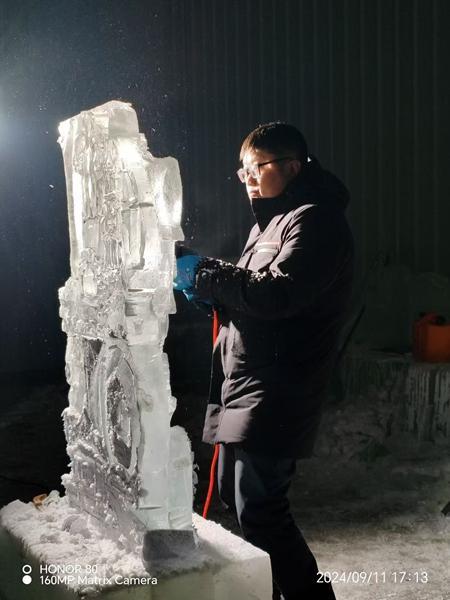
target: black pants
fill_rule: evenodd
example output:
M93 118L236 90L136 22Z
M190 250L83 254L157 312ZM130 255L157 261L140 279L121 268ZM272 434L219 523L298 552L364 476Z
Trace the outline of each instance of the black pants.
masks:
M244 538L251 543L267 552L270 556L274 583L274 599L281 592L286 600L313 600L317 599L336 600L330 583L317 583L317 563L290 512L287 494L295 471L296 461L291 458L280 458L258 455L244 451L238 444L220 444L218 467L218 484L220 498L225 506L234 511Z

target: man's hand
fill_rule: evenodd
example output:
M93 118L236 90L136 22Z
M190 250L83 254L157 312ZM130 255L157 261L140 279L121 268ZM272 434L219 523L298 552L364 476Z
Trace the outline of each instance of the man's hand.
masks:
M203 258L187 247L177 243L176 246L177 268L177 275L174 280L174 289L183 292L188 301L193 303L199 308L205 309L209 314L213 303L210 299L200 299L195 290L195 277L197 268L199 263Z
M186 297L188 297L186 293L192 294L195 283L195 277L197 268L199 263L202 259L199 255L193 254L185 255L177 259L177 275L174 280L174 289L176 290L185 292Z

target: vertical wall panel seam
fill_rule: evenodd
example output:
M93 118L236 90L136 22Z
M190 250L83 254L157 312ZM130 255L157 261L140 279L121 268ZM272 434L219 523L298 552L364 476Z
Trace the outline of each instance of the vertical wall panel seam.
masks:
M256 81L258 64L257 61L257 56L254 57L254 61L252 63L252 48L246 39L246 53L242 52L242 58L246 56L246 63L244 66L244 76L247 83L247 108L248 106L247 120L249 122L254 120L254 111L252 105L252 88ZM247 18L245 31L248 31L252 26L252 32L254 32L254 22L252 13L251 0L247 0L246 9L247 7L246 14ZM244 126L248 126L247 121ZM259 52L255 53L259 55Z
M207 18L208 12L206 9L207 2L202 0L202 7L201 11L202 17L199 21L200 25L197 31L197 39L201 39L201 48L202 50L200 58L201 70L201 88L199 91L201 99L201 111L199 115L199 131L203 132L200 138L200 149L202 161L204 159L205 148L208 148L208 134L207 129L203 126L203 122L211 121L211 112L208 105L205 90L207 83L209 80L208 76L206 59L207 51L206 37L208 26ZM205 211L206 215L205 223L210 223L213 215L211 207L211 203L202 203L202 211ZM202 193L203 189L198 191ZM198 159L200 162L200 155Z
M258 6L257 15L259 16L254 15L253 22L258 22L258 47L257 56L253 55L253 60L258 60L259 86L258 111L258 124L261 123L261 117L264 113L265 106L264 101L264 63L263 34L264 22L261 1L257 1L257 8Z
M318 60L318 23L317 12L318 0L313 1L313 22L312 26L313 38L313 104L312 108L313 112L314 142L314 150L317 155L320 156L319 125L318 126L319 116L319 108L321 105L319 98L320 91L319 91Z
M277 95L279 76L279 70L282 65L277 64L277 44L271 44L272 48L272 79L269 83L268 89L270 89L272 97L271 110L271 115L270 120L272 121L280 118L279 114L280 110ZM277 0L272 0L271 7L272 35L272 40L277 40L278 25L277 16L279 12L276 8L278 3Z
M221 146L218 134L219 130L218 125L219 115L218 111L219 91L218 78L219 80L218 69L217 42L218 30L217 32L216 2L211 2L210 7L210 12L211 18L210 22L211 38L211 52L208 58L210 79L209 80L212 84L213 99L211 108L212 116L212 125L208 143L209 152L211 163L211 168L210 172L215 181L219 180L219 166L220 162L219 154ZM228 214L223 214L223 204L221 201L221 206L217 207L217 215L222 222L227 221ZM216 195L220 199L220 195Z
M221 187L220 198L222 205L222 213L227 226L227 231L231 231L235 217L230 209L230 204L225 195L227 192L227 181L229 176L222 168L224 164L227 164L227 160L232 151L230 143L230 135L233 129L233 125L230 121L230 112L229 107L230 95L228 85L228 47L228 14L231 9L227 9L223 3L219 3L219 10L218 8L219 19L216 18L215 55L215 61L217 72L217 92L216 115L217 122L216 129L217 134L216 141L217 148L216 152L217 180L220 182L219 176L224 184ZM224 121L229 124L224 131L221 125ZM223 242L223 233L221 239L221 245Z
M440 263L439 245L440 241L439 216L439 201L440 195L438 165L438 64L438 53L437 49L438 33L438 1L434 0L433 4L432 45L433 82L432 97L432 102L433 144L433 149L432 153L433 159L433 182L432 186L433 192L433 267L439 273Z
M420 216L419 212L418 191L418 170L419 166L418 147L418 55L418 0L414 0L413 7L413 180L414 184L413 195L413 228L412 235L414 264L415 269L419 268L419 222Z
M235 152L234 144L231 144L231 140L234 136L236 131L236 123L231 121L230 115L236 113L231 107L235 104L236 98L234 97L230 97L229 86L229 70L226 65L230 64L230 56L228 39L229 35L229 20L227 20L232 12L232 8L230 5L230 8L224 7L223 16L224 14L223 41L223 52L220 51L220 45L219 48L219 52L222 56L223 84L221 92L224 102L224 120L228 125L225 129L225 152ZM219 166L225 161L226 162L226 157L220 155ZM232 63L231 63L233 70L236 66ZM228 15L225 17L225 12Z
M361 1L360 6L360 73L361 99L361 187L360 210L360 217L361 229L359 232L361 243L361 253L362 267L365 272L368 258L367 257L366 229L367 225L366 198L367 188L366 179L367 175L366 162L366 128L365 124L366 114L365 72L365 33L364 10L364 3Z
M386 198L383 194L383 187L382 148L383 139L382 132L383 117L382 113L383 99L382 72L382 8L383 0L378 0L377 7L377 37L376 42L377 46L377 50L376 54L377 58L377 127L377 184L376 188L377 192L376 197L378 230L377 234L378 238L378 250L386 252L391 250L388 240L383 227L386 223L384 221L385 217L384 204Z
M236 91L241 90L240 67L242 58L242 50L239 43L240 37L240 30L239 26L241 17L239 8L233 5L234 14L235 32L234 58L235 70L235 77ZM236 96L235 101L236 105L237 123L237 130L240 134L243 128L241 107L241 98Z
M332 6L333 0L328 0L328 24L329 46L328 56L329 76L329 108L330 130L330 169L333 171L335 167L335 152L334 145L335 141L334 130L334 75L333 50L334 38L333 34L334 24L332 17Z
M402 232L400 228L401 218L401 197L400 174L400 123L399 125L400 114L400 43L399 39L400 35L400 8L399 6L400 0L395 0L395 12L394 16L395 38L394 43L395 65L394 73L395 77L395 88L394 92L395 112L395 193L394 201L395 211L395 222L394 226L395 236L395 256L397 261L400 261L401 239Z
M192 66L191 70L192 78L190 82L191 91L189 104L190 108L191 137L192 143L192 151L188 162L190 173L190 181L192 181L192 188L196 204L195 209L198 210L198 202L200 202L200 195L199 180L200 170L199 166L201 153L200 136L200 128L201 124L197 118L197 106L200 99L200 91L199 76L200 66L195 47L194 40L197 40L197 23L193 16L189 11L189 32L190 36L189 43L189 52ZM191 228L192 235L195 236L198 223L195 212L193 212Z
M181 31L181 42L180 46L183 54L182 58L181 81L181 88L180 92L182 96L182 109L186 112L188 104L187 83L188 62L187 43L185 6L183 2L180 2L179 22ZM183 135L183 149L185 153L188 143L187 136L185 115L183 115L184 128Z
M286 1L284 5L285 9L284 18L285 31L284 40L284 59L286 62L285 93L285 101L287 120L293 121L291 97L298 84L298 80L296 74L292 74L291 61L291 54L293 42L291 42L290 31L290 2Z
M348 0L344 0L344 150L345 164L344 168L345 176L345 181L349 182L350 176L349 140L350 106L349 74L349 33L348 22L345 17L348 13Z
M304 15L304 0L299 0L299 24L298 22L299 30L299 78L300 84L299 107L299 111L302 123L306 122L305 121L306 110L305 107L306 104L305 99L305 92L304 69L303 65L304 57L303 51L304 47L304 33L303 29Z

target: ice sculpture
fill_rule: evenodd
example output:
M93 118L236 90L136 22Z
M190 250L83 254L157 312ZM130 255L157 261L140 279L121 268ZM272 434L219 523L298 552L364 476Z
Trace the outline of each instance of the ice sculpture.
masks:
M168 328L168 315L175 311L172 287L174 265L174 241L184 238L180 225L182 193L178 164L174 158L155 158L149 153L145 136L139 132L136 114L130 104L112 101L62 122L59 129L66 177L71 251L70 258L71 276L59 293L63 331L67 332L66 371L70 386L69 405L63 414L71 472L62 478L70 503L100 520L115 538L140 544L143 530L166 529L179 530L192 529L192 463L190 443L182 427L170 427L170 419L177 403L170 391L168 360L162 348Z

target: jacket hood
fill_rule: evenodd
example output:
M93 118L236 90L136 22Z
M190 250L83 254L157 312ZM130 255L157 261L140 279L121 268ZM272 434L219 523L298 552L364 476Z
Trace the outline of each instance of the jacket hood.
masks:
M332 173L322 168L320 164L315 157L310 157L307 163L297 177L291 181L281 194L273 198L266 198L250 199L251 207L259 227L262 231L274 216L284 213L304 204L318 204L331 206L345 210L350 200L350 195L345 185Z
M294 195L301 199L302 203L329 203L344 209L348 206L350 199L350 195L348 190L341 180L330 172L322 168L316 157L311 156L305 166L303 170L287 187L281 195Z

